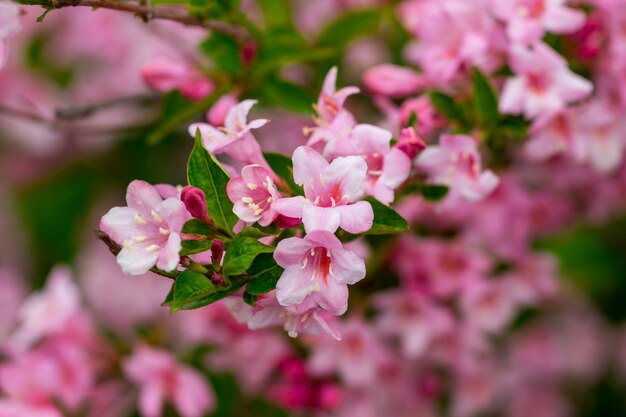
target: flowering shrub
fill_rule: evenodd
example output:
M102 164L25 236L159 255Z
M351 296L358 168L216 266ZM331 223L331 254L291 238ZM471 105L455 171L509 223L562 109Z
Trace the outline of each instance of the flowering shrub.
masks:
M617 282L607 294L564 277L626 270L623 252L612 253L595 232L573 226L613 224L626 211L626 126L626 2L619 0L428 0L376 1L234 0L177 2L0 0L0 138L6 145L0 195L15 193L31 248L25 251L13 218L0 216L0 231L16 240L0 246L9 261L0 271L0 417L247 416L560 416L626 415L617 387L626 381L626 339L617 325L626 315L620 296L626 294L626 282ZM31 295L16 271L40 277ZM80 239L83 219L99 238ZM626 243L609 232L607 240L624 249ZM599 256L600 269L584 268Z

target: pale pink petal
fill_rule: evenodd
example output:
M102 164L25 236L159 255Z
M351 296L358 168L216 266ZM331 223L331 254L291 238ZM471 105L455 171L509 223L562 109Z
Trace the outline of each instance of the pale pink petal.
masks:
M527 85L523 78L519 77L515 77L507 80L500 98L499 107L499 112L507 114L516 114L521 113L524 105L524 100L527 90Z
M386 130L370 124L360 124L355 126L352 132L352 140L356 142L355 146L358 150L360 154L369 154L378 153L382 155L386 154L389 150L392 137L392 133Z
M339 283L337 279L330 279L326 280L323 290L317 293L317 300L320 306L325 310L334 315L341 315L346 312L348 305L348 289L346 284Z
M281 214L287 217L296 218L302 218L303 208L305 201L304 197L300 196L295 196L297 197L283 198L277 200L272 203L272 209Z
M150 213L150 210L157 207L161 203L162 199L155 187L145 181L137 180L133 180L128 186L126 194L126 201L128 206L136 209L143 213Z
M299 264L286 268L277 283L276 290L276 297L281 305L286 306L296 305L302 302L306 296L314 292L314 282L309 274L306 274Z
M247 118L248 114L251 109L258 101L249 99L248 100L244 100L232 108L231 109L226 116L224 126L230 131L238 133L244 129L247 125Z
M560 93L564 100L569 101L573 101L581 99L590 94L593 90L593 84L588 80L578 75L568 72L562 74L556 81L557 85L560 90Z
M116 242L120 244L126 241L130 241L135 237L145 235L145 230L143 226L136 221L136 216L140 215L139 211L130 207L113 207L109 212L102 217L99 227L104 232Z
M553 6L547 10L543 18L544 25L547 30L556 33L572 33L580 29L584 26L586 20L586 16L584 12L580 10L576 10L565 6Z
M297 238L283 239L279 242L274 253L274 258L279 265L284 268L287 268L293 265L302 263L304 258L313 245L306 240Z
M166 393L164 387L159 382L155 381L155 382L144 384L141 388L139 396L138 405L139 409L144 417L160 417L162 413Z
M331 232L335 232L340 225L341 219L338 209L342 207L320 207L310 204L304 204L302 211L302 220L306 232L308 233L315 230L325 230Z
M173 271L178 266L180 259L179 253L182 248L181 239L179 233L170 233L167 242L166 246L161 249L158 254L158 260L156 266L161 269L165 271Z
M146 245L141 245L135 244L127 247L123 247L119 254L117 256L117 261L123 272L130 275L141 275L146 273L156 264L158 257L157 251L152 250L148 252Z
M320 176L329 165L326 159L318 152L307 146L299 146L294 152L292 158L293 162L294 180L297 184L308 186L308 184L311 180L318 181Z
M383 174L378 181L382 182L388 187L392 189L396 189L406 181L410 174L411 168L411 161L407 155L399 149L393 148L390 152L385 155L383 165Z
M333 187L339 183L340 189L341 199L347 198L350 202L358 201L364 194L364 190L365 180L367 176L367 164L364 159L359 156L349 156L345 157L339 157L333 160L332 162L324 172L325 181L327 187Z
M204 148L213 153L222 153L222 148L234 140L234 138L230 138L227 134L206 123L194 123L189 126L188 131L190 135L195 138L197 130L199 130Z
M182 417L201 417L209 412L214 406L214 396L204 377L196 371L186 367L180 367L178 374L178 385L173 396L173 402L175 407Z
M335 279L338 283L351 285L358 282L364 278L366 274L366 269L364 260L358 257L357 255L350 251L342 249L337 249L332 252L332 260Z
M335 207L335 210L339 212L340 218L340 227L350 233L361 233L365 232L371 228L373 223L373 211L370 203L365 201L360 201L353 204Z

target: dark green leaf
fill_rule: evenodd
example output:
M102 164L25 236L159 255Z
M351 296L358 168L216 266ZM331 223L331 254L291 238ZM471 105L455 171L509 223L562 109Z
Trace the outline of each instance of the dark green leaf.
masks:
M439 201L444 198L448 194L449 188L444 185L426 184L422 186L421 191L424 198L429 201L434 202Z
M224 259L223 268L223 272L226 276L239 275L245 273L250 267L256 257L263 253L272 253L275 248L263 244L254 238L242 236L236 236L228 248Z
M339 18L334 21L324 28L318 38L319 45L326 45L338 48L344 47L349 42L355 38L377 32L381 19L382 15L379 10L360 10L342 14Z
M201 44L201 48L206 55L211 58L216 69L224 71L230 74L237 75L243 74L243 69L240 57L239 45L233 37L214 31L207 40L206 40Z
M262 83L257 93L261 100L268 105L280 107L296 112L306 114L312 114L312 109L313 97L303 86L275 78L269 78Z
M188 234L212 237L219 233L214 229L214 228L202 221L198 219L192 219L187 221L184 226L182 230L183 233Z
M207 304L199 305L199 301L204 299L208 296L214 294L218 289L207 276L191 270L185 270L176 280L173 289L173 296L170 297L169 304L173 313L182 309L188 309L197 308Z
M273 224L269 226L265 227L260 226L258 223L253 226L246 228L239 233L238 236L242 236L249 237L257 239L270 236L277 236L280 234L280 230L277 226Z
M212 240L183 240L182 243L182 248L179 254L182 256L200 253L211 249Z
M430 100L436 110L448 119L457 122L464 123L464 115L462 110L453 98L443 93L434 91L430 93Z
M493 87L482 72L478 68L473 68L472 72L473 84L473 103L480 122L487 126L495 126L498 122L499 118L498 105L498 101L496 93Z
M257 297L258 296L250 294L247 291L243 293L243 300L249 305L253 307L257 306L256 305L256 301Z
M405 232L409 230L409 226L405 219L394 210L375 199L374 197L369 196L364 199L371 204L374 214L373 227L365 233L371 235L392 234Z
M232 228L237 221L237 217L233 212L233 205L226 193L226 187L230 178L222 166L213 155L203 148L199 132L197 132L195 144L189 159L187 171L187 175L189 184L204 190L206 200L208 213L215 223L222 229L232 235Z
M254 261L248 272L249 277L249 281L245 291L252 295L260 295L274 290L278 281L284 270L275 261L272 254L260 254Z
M268 153L264 153L264 156L269 165L272 169L286 184L294 194L300 195L304 195L304 191L301 185L296 184L293 178L293 167L291 158L287 156L277 153Z

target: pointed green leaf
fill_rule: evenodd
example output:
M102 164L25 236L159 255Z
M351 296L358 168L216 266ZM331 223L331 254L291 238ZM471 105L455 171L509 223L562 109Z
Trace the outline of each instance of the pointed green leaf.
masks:
M473 84L473 103L480 122L487 126L495 126L498 122L499 118L498 105L498 101L496 93L493 87L482 72L478 68L473 68L472 72Z
M242 236L236 236L233 240L226 252L223 265L223 272L226 276L239 275L245 273L250 267L256 257L263 253L272 253L275 248L263 244L254 238Z
M393 234L406 232L409 230L409 226L405 219L396 212L396 211L377 200L373 197L369 196L364 199L371 204L374 214L374 218L372 228L364 234L374 235Z
M249 277L249 281L245 291L252 295L262 295L275 289L276 285L284 270L275 261L272 254L260 254L254 261L248 272Z
M203 147L200 134L197 131L195 144L190 156L187 169L187 173L188 183L203 190L205 194L208 213L215 223L222 229L232 236L232 229L238 220L236 215L233 212L233 205L226 192L226 187L230 178L225 170L216 158Z

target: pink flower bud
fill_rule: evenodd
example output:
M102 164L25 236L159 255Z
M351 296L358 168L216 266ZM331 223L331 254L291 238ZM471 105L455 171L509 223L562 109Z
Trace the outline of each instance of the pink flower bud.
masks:
M243 47L241 51L241 58L244 65L244 66L248 66L252 64L256 57L257 52L257 48L256 44L252 42L247 42Z
M405 97L415 93L426 85L425 84L422 76L421 76L411 69L390 64L382 64L371 68L364 74L363 81L367 89L374 93L394 98Z
M343 394L340 388L336 384L331 382L327 382L319 386L317 394L317 406L321 409L327 410L331 410L337 408L341 403L343 398Z
M154 90L161 92L166 92L178 88L188 74L188 69L184 64L162 57L151 61L142 67L141 72L141 76L147 85Z
M221 274L217 273L216 273L212 275L210 279L213 284L217 286L219 286L223 284L223 278Z
M426 144L419 136L416 131L412 126L408 128L402 129L400 138L398 144L395 146L402 151L411 159L415 158L422 150L426 148Z
M187 210L194 218L203 219L207 216L207 210L205 196L204 192L200 189L196 187L188 185L184 187L181 193L181 198Z
M214 266L219 267L224 251L224 243L220 240L215 239L212 243L211 248L211 256Z
M302 222L302 220L298 218L294 218L285 216L283 215L279 215L275 220L274 222L278 227L282 229L291 228L299 226Z
M210 123L214 126L224 126L226 117L228 113L234 106L238 104L238 98L233 94L226 94L219 98L207 113L207 118Z
M190 78L182 83L180 87L180 91L183 96L188 99L194 101L200 100L208 96L214 91L215 87L211 80L204 76L199 74L199 75Z

